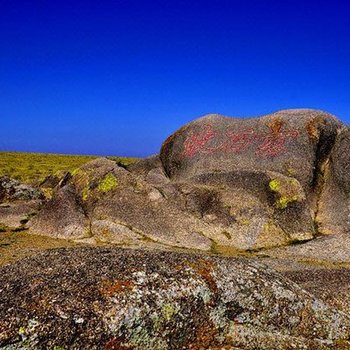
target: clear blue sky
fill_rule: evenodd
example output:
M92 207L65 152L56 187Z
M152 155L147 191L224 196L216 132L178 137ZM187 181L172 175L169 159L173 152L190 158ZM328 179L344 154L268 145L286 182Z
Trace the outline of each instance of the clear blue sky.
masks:
M300 107L317 108L331 112L346 122L350 122L350 8L346 1L250 0L158 0L34 1L0 0L0 150L89 154L142 156L157 153L163 140L180 126L201 115L214 112L235 116L251 116L268 113L279 109Z

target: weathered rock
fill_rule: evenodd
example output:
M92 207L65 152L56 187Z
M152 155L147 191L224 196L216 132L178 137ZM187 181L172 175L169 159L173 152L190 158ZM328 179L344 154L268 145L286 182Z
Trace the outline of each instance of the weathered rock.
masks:
M37 256L0 268L0 349L43 349L56 348L83 349L223 349L318 349L350 349L350 317L329 307L293 283L260 264L249 262L245 259L209 257L194 255L99 248L80 248L47 251Z
M348 197L349 173L346 169L350 167L349 150L349 132L344 131L337 137L345 125L331 115L317 110L286 110L258 118L242 119L225 117L218 115L209 115L188 124L169 137L163 144L160 156L166 172L172 181L183 181L195 183L199 180L203 184L209 179L217 177L216 185L229 185L227 190L235 200L236 211L248 211L256 214L255 222L265 221L271 226L279 228L288 236L293 236L296 231L302 234L295 234L296 240L311 239L315 233L343 233L350 230ZM256 211L260 199L269 196L270 191L275 192L275 203L264 201L264 208L269 210L271 214L262 214L261 210ZM281 244L291 242L280 234L276 235L277 231L269 232L267 242L273 243L273 237ZM242 181L232 181L232 178L239 178L244 171L247 177L243 183L249 193L245 196L242 192ZM263 179L271 177L268 185L256 180L255 173ZM248 237L240 228L235 228L242 235ZM275 175L275 179L270 176L272 171ZM328 165L331 156L331 170ZM344 203L341 209L338 203ZM249 201L244 200L249 197Z
M127 166L126 169L131 172L140 175L147 175L152 169L161 168L162 168L162 164L160 160L159 155L154 155L138 160L138 161Z
M58 171L54 173L56 174L51 174L46 177L39 185L40 190L42 191L46 198L48 200L52 198L54 193L55 189L60 183L67 175L67 171Z
M0 202L6 201L19 200L41 200L45 198L41 191L29 185L23 184L16 180L3 175L0 179Z
M165 184L170 182L170 179L166 175L164 171L163 166L160 160L159 155L152 155L154 156L147 157L129 165L126 168L127 170L136 175L140 175L145 181L153 185Z
M318 209L316 219L319 232L325 234L350 233L350 128L344 128L337 138L331 153L329 161L324 166L324 173L322 190L319 197L318 204Z
M145 180L150 184L155 186L158 185L162 185L170 183L170 179L166 176L163 169L161 168L157 168L150 170L147 174Z
M160 157L167 174L172 178L182 179L209 172L223 172L247 169L278 172L287 176L293 176L300 182L306 193L312 188L318 163L326 159L334 143L338 130L343 127L342 123L330 114L315 110L297 109L299 110L285 110L258 118L231 118L218 115L207 115L188 124L169 137L164 143L161 150Z
M57 193L33 221L31 230L39 234L90 240L142 246L152 244L204 250L215 250L219 245L241 250L254 250L309 240L321 233L344 233L350 230L349 199L350 188L346 169L350 166L349 151L349 133L341 122L329 114L314 110L286 110L258 118L236 119L213 115L205 116L181 128L163 144L160 156L152 156L126 167L119 167L114 161L103 158L91 161L63 178L55 189ZM345 204L339 209L339 203Z
M207 208L202 209L204 218L208 214L214 214L217 219L215 223L221 225L230 235L232 240L238 240L234 245L246 249L256 249L286 244L296 241L302 241L312 239L314 235L313 221L306 200L306 196L298 180L281 174L267 171L263 172L247 170L243 170L227 173L212 173L199 175L193 178L193 182L207 186L211 186L212 190L217 193L215 201L205 201ZM230 220L221 220L226 212L226 219L229 213ZM221 242L225 245L231 245L226 242Z
M76 239L92 236L99 240L106 241L107 237L115 243L127 243L125 239L127 234L129 243L139 243L145 246L148 241L173 246L209 250L212 244L211 240L201 233L206 225L166 200L158 189L148 184L143 180L121 167L117 166L115 162L102 158L90 162L75 171L73 175L62 183L62 187L52 199L31 223L31 232L46 235Z
M42 204L41 201L35 200L31 200L29 201L14 201L0 204L0 226L6 227L10 230L20 229L24 229L26 224L40 209Z
M75 190L71 185L67 185L56 192L54 197L46 203L37 216L34 217L28 224L32 233L50 236L58 238L79 239L91 236L90 235L90 231L89 222L86 217L84 210L77 198L75 194Z
M5 230L24 229L27 222L40 208L45 197L41 191L29 185L23 184L16 180L5 176L0 177L0 226Z
M197 177L194 183L171 183L162 180L165 176L153 169L154 181L146 182L143 176L136 176L108 159L97 159L76 170L72 176L63 181L55 196L31 222L31 232L63 238L78 239L92 237L98 241L144 246L150 243L193 249L208 250L215 249L217 245L229 246L236 249L256 249L287 244L296 240L307 240L313 238L313 225L306 205L305 196L297 180L275 173L246 172L225 174L209 174ZM269 187L272 180L276 186L273 192ZM219 185L225 176L225 186Z
M54 174L51 174L46 177L40 184L39 187L42 188L51 188L51 189L55 188L66 174L67 173L63 171L59 171Z

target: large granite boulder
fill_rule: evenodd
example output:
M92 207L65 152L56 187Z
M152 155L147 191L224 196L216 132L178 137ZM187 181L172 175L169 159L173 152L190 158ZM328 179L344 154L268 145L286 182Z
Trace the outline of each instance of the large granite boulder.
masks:
M261 173L252 171L232 174L230 178L224 173L226 185L221 184L220 173L198 177L195 183L181 182L171 182L164 174L158 173L153 169L146 175L136 175L119 166L113 161L102 158L87 163L62 180L53 197L29 223L31 232L55 237L94 242L108 242L122 245L141 246L150 245L215 251L218 246L227 246L233 249L246 250L283 245L294 241L311 239L313 235L313 225L308 212L305 195L297 180L272 172Z
M255 250L310 240L322 233L344 233L350 228L348 203L339 209L339 203L347 203L349 182L347 178L349 133L343 124L330 114L314 110L286 110L258 118L241 119L210 115L199 119L183 127L166 140L162 147L160 155L147 158L128 166L119 166L116 162L104 158L93 160L65 176L54 189L52 199L46 203L42 211L30 222L31 232L51 236L96 242L100 241L133 246L163 246L216 251L222 247L239 250Z
M342 123L333 116L327 113L315 110L300 109L280 111L272 114L256 118L234 118L213 114L202 117L186 125L177 131L166 140L162 146L160 156L166 172L172 178L182 179L209 172L225 172L246 169L251 169L263 171L272 171L296 178L308 194L314 183L319 164L327 158L337 135L337 131L343 127Z
M56 189L56 193L43 209L30 223L31 232L62 238L83 239L93 242L111 242L116 244L129 245L165 244L165 245L207 250L211 249L212 241L199 232L206 227L196 218L184 212L177 206L166 200L162 193L139 177L119 166L113 161L101 157L82 166L61 182L60 188Z
M327 113L315 110L297 109L299 110L285 110L257 118L231 118L218 115L207 115L184 126L168 138L162 146L160 157L166 173L172 182L211 183L214 177L217 186L227 186L238 210L248 212L255 218L249 221L261 221L262 216L266 218L264 222L299 240L306 240L323 233L343 233L350 229L348 206L344 205L339 209L340 203L346 203L349 184L347 169L350 165L349 152L349 131L341 131L346 127L333 116ZM270 197L273 192L275 201L264 201L264 208L270 212L264 215L256 209L258 200L263 197ZM269 240L276 236L276 230L269 230Z
M100 248L77 248L52 250L0 268L0 349L8 349L151 349L220 349L271 350L302 349L317 350L350 348L350 316L329 307L290 281L262 265L240 258L230 258L206 257L202 255Z

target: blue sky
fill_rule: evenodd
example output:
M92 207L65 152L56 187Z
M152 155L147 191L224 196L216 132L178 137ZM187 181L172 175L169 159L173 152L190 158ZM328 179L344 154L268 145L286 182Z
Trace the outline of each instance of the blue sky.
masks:
M144 156L157 153L163 140L180 126L204 114L214 112L232 116L251 116L269 113L280 109L301 107L316 108L332 112L345 122L350 123L350 6L344 1L236 0L184 0L44 1L16 1L0 0L0 150L86 154Z

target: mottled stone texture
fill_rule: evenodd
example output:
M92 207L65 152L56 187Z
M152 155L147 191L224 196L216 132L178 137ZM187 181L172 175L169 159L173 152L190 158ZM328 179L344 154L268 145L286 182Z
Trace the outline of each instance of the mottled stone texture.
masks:
M47 251L37 256L0 268L0 349L157 349L161 350L172 349L282 349L349 349L350 317L329 307L303 290L295 284L262 265L240 258L223 258L173 253L100 248L77 248Z

